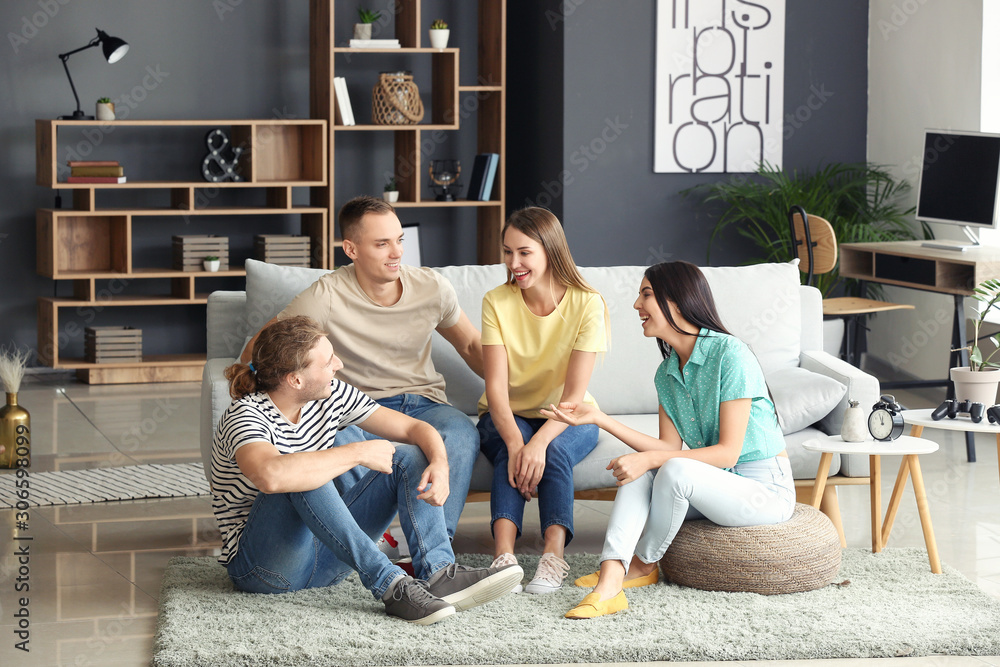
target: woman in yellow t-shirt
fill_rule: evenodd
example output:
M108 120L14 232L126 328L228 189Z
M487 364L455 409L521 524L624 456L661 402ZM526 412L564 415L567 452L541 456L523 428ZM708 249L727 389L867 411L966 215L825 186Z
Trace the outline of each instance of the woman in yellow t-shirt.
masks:
M495 565L515 564L514 543L520 534L525 503L536 489L545 548L534 577L524 590L529 593L547 593L559 590L569 570L562 553L573 534L573 467L596 446L599 430L595 425L571 426L545 418L539 410L562 401L596 404L587 389L598 353L606 350L607 308L602 296L582 278L572 258L559 220L549 210L533 207L514 212L502 229L503 251L508 280L485 295L483 303L482 338L486 390L479 403L481 449L494 467L491 495L491 525L495 542Z

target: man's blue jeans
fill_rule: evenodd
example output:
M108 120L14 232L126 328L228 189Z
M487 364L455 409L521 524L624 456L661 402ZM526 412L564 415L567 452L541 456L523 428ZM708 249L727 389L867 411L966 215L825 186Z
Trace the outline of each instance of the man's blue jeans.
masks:
M359 573L362 584L379 600L394 579L406 572L392 564L376 543L398 512L417 576L424 579L455 560L445 528L442 508L417 499L416 487L427 462L419 447L399 444L393 457L393 468L390 474L369 471L342 495L331 481L312 491L270 494L260 493L253 503L234 558L226 567L237 590L258 593L278 593L337 584L354 570Z
M569 426L551 442L546 450L545 468L537 489L542 535L550 525L561 525L567 529L566 545L573 539L573 506L574 500L573 467L595 448L599 433L597 425ZM494 467L491 491L491 526L497 519L506 518L517 526L517 535L521 536L525 500L517 489L511 486L508 480L508 450L493 422L491 415L487 413L479 421L477 428L481 438L481 449ZM515 415L515 420L526 444L547 420L543 418L525 418Z
M376 400L381 406L392 409L429 424L435 428L443 439L447 453L449 468L449 496L444 505L445 522L449 538L453 538L467 497L474 463L479 455L480 437L468 416L450 405L439 403L415 394L403 394ZM355 426L350 426L339 431L335 438L335 446L366 440L380 438ZM366 467L358 466L337 478L335 482L342 490L360 480L368 471Z

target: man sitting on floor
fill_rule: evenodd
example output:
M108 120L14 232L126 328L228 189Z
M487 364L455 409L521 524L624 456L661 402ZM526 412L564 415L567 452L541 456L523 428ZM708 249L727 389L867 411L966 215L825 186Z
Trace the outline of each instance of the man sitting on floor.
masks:
M313 319L297 315L269 325L259 334L250 364L237 363L225 370L233 402L220 419L213 444L212 467L213 508L224 540L220 558L236 588L245 592L277 593L336 584L356 570L363 585L384 602L386 613L423 626L510 592L524 576L520 566L472 569L455 563L442 507L449 494L448 468L443 440L432 426L375 403L367 395L333 376L343 367L325 333ZM398 511L418 579L406 575L379 550L374 540L382 535ZM381 437L412 444L395 446L386 440L366 440L334 447L337 429L356 423ZM369 469L359 481L339 491L332 480L359 465Z

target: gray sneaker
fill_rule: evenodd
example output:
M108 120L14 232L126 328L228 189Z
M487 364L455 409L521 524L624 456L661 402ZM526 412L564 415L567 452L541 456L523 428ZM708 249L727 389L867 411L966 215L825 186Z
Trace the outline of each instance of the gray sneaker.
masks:
M474 568L453 563L432 575L428 581L428 589L431 594L453 605L457 610L462 611L494 600L512 591L520 582L523 576L523 570L518 564L514 564L484 568Z
M387 614L418 625L429 625L456 613L455 607L428 592L426 583L409 576L405 576L398 579L386 592L382 598Z

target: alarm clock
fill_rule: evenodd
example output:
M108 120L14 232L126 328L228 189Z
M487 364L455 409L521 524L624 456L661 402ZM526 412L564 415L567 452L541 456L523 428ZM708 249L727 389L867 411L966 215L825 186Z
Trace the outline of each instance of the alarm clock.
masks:
M874 439L880 441L890 441L896 439L902 434L904 423L901 406L897 403L892 395L882 395L879 401L873 407L868 419L868 430Z

